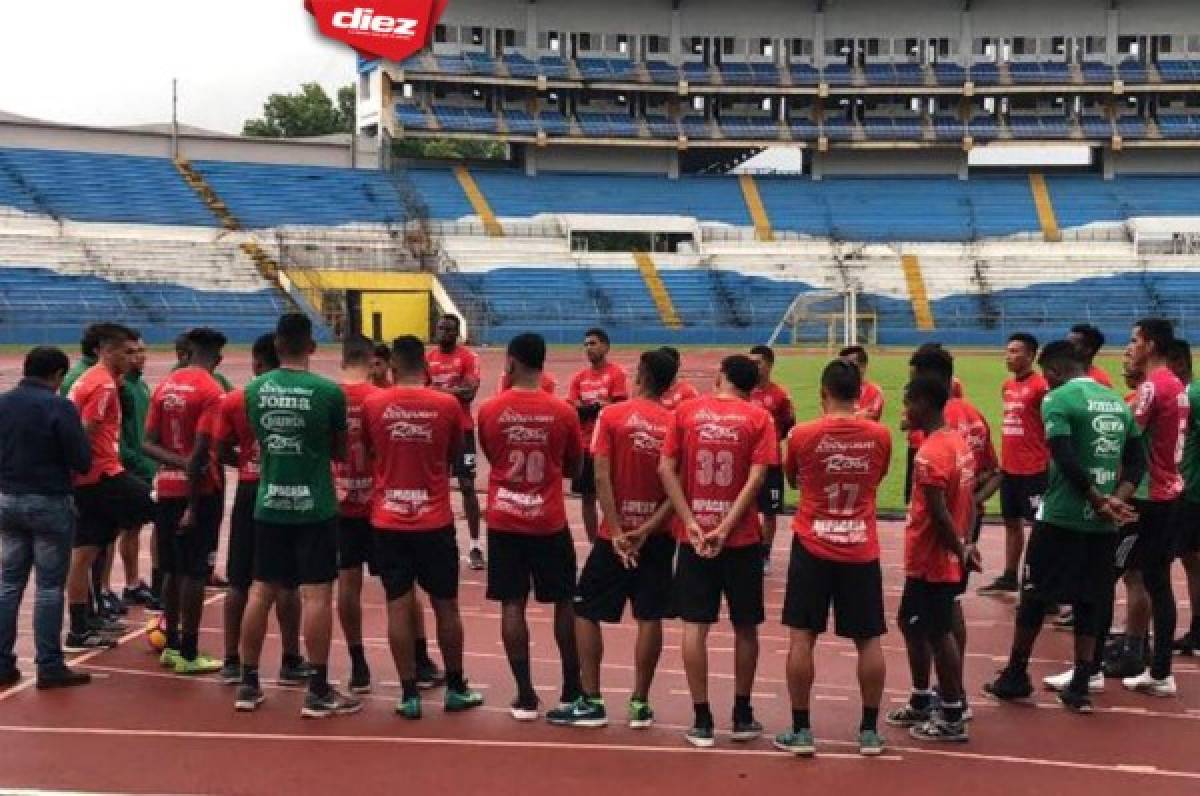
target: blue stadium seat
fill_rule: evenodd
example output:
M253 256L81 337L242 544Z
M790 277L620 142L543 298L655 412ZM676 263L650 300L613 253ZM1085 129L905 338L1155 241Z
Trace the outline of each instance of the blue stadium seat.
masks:
M562 113L556 110L545 110L538 113L538 122L541 130L550 136L567 136L570 132L570 123Z
M853 72L849 66L845 64L832 64L825 67L822 74L824 81L830 85L837 86L844 86L852 84L854 79Z
M820 81L820 71L810 64L804 63L792 63L789 68L791 79L794 84L801 85L817 85Z
M999 83L999 66L995 63L987 62L972 64L969 72L971 80L975 83L981 85L995 85Z
M680 70L669 62L653 60L646 63L646 68L651 80L656 83L677 83L680 79Z
M1127 59L1118 64L1118 77L1123 81L1127 83L1144 83L1148 81L1148 72L1145 65L1135 59Z
M498 132L498 126L495 114L491 111L483 108L458 107L437 105L432 109L442 129L450 131L475 132Z
M934 128L935 136L939 141L952 140L959 140L965 135L966 127L961 120L954 116L949 114L940 114L934 117Z
M502 58L502 62L508 70L510 75L515 78L529 78L536 77L539 73L539 69L538 64L532 61L523 55L518 53L506 53Z
M772 139L780 137L778 123L775 119L767 117L724 115L720 120L720 127L723 134L730 138L761 139Z
M502 113L505 122L510 133L521 135L534 135L538 132L538 127L537 123L529 113L523 110L513 109L505 109Z
M592 112L586 112L580 111L575 115L582 130L585 135L604 137L637 137L640 129L638 123L626 113Z
M570 73L569 68L565 60L559 56L543 56L538 59L537 65L540 73L550 79L565 79L569 77Z
M428 115L423 109L414 103L406 101L398 103L394 109L398 120L405 129L433 129Z
M646 122L651 136L657 138L677 138L679 135L679 127L677 123L664 115L646 115Z
M936 82L940 85L962 85L966 79L966 70L961 66L957 64L948 62L938 62L933 65L933 71Z
M1160 60L1157 65L1158 70L1163 80L1167 82L1196 83L1200 81L1200 60Z
M1101 62L1096 62L1088 61L1081 65L1084 81L1087 83L1110 83L1114 80L1114 75L1112 67Z
M1110 120L1099 114L1092 113L1083 115L1080 119L1080 124L1085 136L1091 138L1110 138L1113 134L1113 126Z

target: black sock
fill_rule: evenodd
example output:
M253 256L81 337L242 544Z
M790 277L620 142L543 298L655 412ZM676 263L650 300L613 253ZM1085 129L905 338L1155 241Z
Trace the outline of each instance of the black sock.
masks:
M446 686L448 690L456 692L461 692L466 690L466 681L463 673L460 669L459 671L448 671L446 675Z
M712 729L715 723L712 714L710 705L707 701L700 703L694 703L695 726L699 728L705 728Z
M810 712L807 708L802 710L793 709L792 713L793 731L798 732L802 730L806 730L811 729Z
M303 663L303 657L297 653L289 653L285 652L282 656L282 665L286 668L294 668Z
M771 554L771 545L764 542L761 546L761 549L764 560L769 559Z
M1010 672L1014 674L1023 674L1028 671L1029 657L1028 653L1021 653L1014 649L1010 654L1010 658L1006 668Z
M918 711L927 711L931 708L933 693L931 690L922 690L913 689L911 693L909 703L911 707Z
M1126 654L1133 658L1141 660L1145 657L1146 641L1145 636L1138 636L1126 635L1125 642L1125 646Z
M368 667L363 644L358 644L352 644L348 646L348 650L353 669L364 669Z
M240 665L240 656L236 653L231 654L226 654L224 661L225 665L231 665L236 666Z
M195 660L198 655L198 633L183 633L180 637L180 644L179 649L181 657L189 661Z
M406 679L401 681L402 689L402 699L407 700L418 697L419 693L416 680L414 679Z
M152 569L151 586L150 585L151 591L155 598L160 598L162 589L163 575L159 568Z
M1077 694L1089 694L1089 682L1092 672L1093 663L1089 660L1076 660L1074 666L1071 682L1067 689Z
M166 630L166 648L173 650L180 650L182 645L180 635L178 630L176 627L168 626Z
M518 698L523 702L528 702L537 699L536 692L533 686L530 671L530 662L527 658L523 659L516 659L510 658L509 662L518 690Z
M70 627L71 633L81 635L87 632L88 603L72 603L69 605Z
M252 666L248 665L242 665L242 684L259 688L259 670L257 665Z
M313 665L309 683L309 689L312 693L323 696L329 690L328 677L328 667L326 663L319 665Z
M563 681L561 697L562 695L564 701L573 701L581 695L585 694L582 686L580 673L577 667L573 667L564 663L562 667Z
M753 712L751 706L751 697L747 696L735 695L735 699L733 711L733 719L735 722L742 721L749 721L753 719Z
M418 638L414 640L414 656L415 660L418 665L431 663L428 652L428 642L426 638Z
M1017 572L1006 568L1003 572L1002 577L1006 580L1015 581L1017 578Z
M962 721L964 706L961 700L942 702L941 710L944 717L948 722L955 723Z
M862 710L862 717L860 725L860 731L876 731L878 723L879 707L868 707L864 706Z
M1193 645L1200 644L1200 606L1198 606L1193 609L1193 614L1190 625L1189 632Z

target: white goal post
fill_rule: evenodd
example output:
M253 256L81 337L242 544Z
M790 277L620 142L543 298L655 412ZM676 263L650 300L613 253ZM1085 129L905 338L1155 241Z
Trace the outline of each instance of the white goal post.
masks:
M791 330L791 343L799 342L801 327L817 325L825 330L825 342L830 347L856 345L860 343L860 325L867 324L868 343L873 344L875 340L875 317L870 314L860 314L858 310L858 293L855 288L842 291L812 291L798 294L789 306L768 340L767 345L776 345L786 330ZM831 311L830 304L836 307L840 304L840 310Z

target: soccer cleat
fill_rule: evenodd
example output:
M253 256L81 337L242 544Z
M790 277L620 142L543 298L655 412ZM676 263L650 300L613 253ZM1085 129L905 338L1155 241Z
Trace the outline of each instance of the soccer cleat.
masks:
M221 670L222 664L219 660L200 653L195 659L189 660L180 655L175 664L174 670L177 675L196 675L213 673Z
M98 616L90 616L87 621L87 630L105 635L118 636L126 632L129 628L128 624L112 617Z
M179 650L168 647L162 650L159 659L160 666L167 668L174 668L180 659L180 654Z
M731 735L731 740L741 743L753 741L759 738L763 731L763 725L751 717L741 720L735 720L733 724Z
M37 690L45 690L75 687L85 685L91 682L92 676L87 673L74 671L62 665L63 667L38 673L36 684Z
M510 710L510 714L515 720L523 722L529 722L536 721L539 717L539 708L538 701L536 697L526 699L518 697L511 703Z
M888 725L898 727L912 727L927 722L931 717L931 710L927 709L923 710L916 708L909 702L902 707L889 712L884 719Z
M1062 692L1067 690L1071 683L1074 675L1074 669L1070 669L1058 675L1054 675L1043 678L1043 684L1049 691ZM1103 673L1097 672L1090 677L1088 683L1088 692L1094 694L1103 693L1105 689L1105 679Z
M125 587L122 593L122 600L127 605L147 606L154 600L154 595L150 588L144 582L140 582L135 588Z
M92 630L81 633L68 632L64 641L63 648L65 652L74 653L85 652L95 650L111 649L117 646L117 642L111 638Z
M257 709L265 700L265 695L262 690L258 685L254 685L243 683L238 688L235 701L235 710L243 712L251 712Z
M1089 694L1076 692L1068 688L1062 690L1057 694L1057 698L1064 708L1070 712L1081 714L1090 714L1094 712L1094 707L1091 698Z
M1128 649L1124 649L1116 656L1103 661L1103 676L1113 678L1131 679L1136 678L1146 670L1145 661L1138 656L1133 654Z
M958 743L967 742L969 738L965 722L961 721L954 722L948 721L940 716L935 716L925 723L916 725L909 729L910 736L916 740L936 742L954 742Z
M306 694L301 714L304 718L325 718L338 715L349 715L359 712L362 708L362 701L352 696L342 694L332 687L328 687L324 694L317 694L309 690Z
M444 707L444 712L461 712L482 706L484 702L484 694L466 687L464 682L464 690L458 691L448 687L445 692Z
M307 684L313 673L312 665L300 658L298 662L285 661L281 665L279 673L276 681L278 685L294 687L303 686Z
M692 726L685 734L685 738L690 745L699 748L712 748L715 744L715 735L714 728L710 726Z
M419 720L422 716L422 708L420 695L407 698L400 697L395 706L394 712L406 719L413 720Z
M1019 590L1019 584L1015 576L1007 573L999 576L993 580L990 584L980 587L976 593L980 596L997 596L1007 594L1016 594Z
M469 550L468 557L468 565L471 570L479 571L484 569L486 564L483 552L480 547L473 547Z
M99 595L98 600L105 613L111 616L121 616L127 614L128 608L117 594L111 591L105 590Z
M547 711L546 718L547 722L553 725L587 728L597 728L606 726L608 722L605 705L602 700L595 700L581 696L568 706Z
M655 718L654 713L648 702L636 699L631 699L628 708L628 726L632 729L647 729L654 725Z
M352 672L348 684L348 688L351 693L358 694L368 694L372 690L370 669L365 666L352 666Z
M1032 696L1034 689L1027 672L1015 672L1006 668L1000 672L996 680L983 686L983 692L987 695L1002 701L1018 701L1027 700Z
M860 755L869 757L882 755L884 753L886 746L884 739L876 730L870 729L866 729L859 732L859 751Z
M225 661L222 666L219 673L219 678L223 685L238 685L241 681L241 667L239 662L233 661Z
M806 728L777 734L773 741L773 746L779 750L803 757L810 757L814 755L816 750L815 740L810 729Z
M441 686L445 681L445 675L430 658L417 663L416 670L416 678L418 688L426 690Z
M1198 639L1189 631L1173 643L1173 650L1175 654L1183 656L1191 656L1200 651L1200 639Z
M1123 679L1122 683L1126 689L1137 692L1165 698L1177 696L1177 686L1173 674L1163 678L1155 678L1147 668L1140 675Z

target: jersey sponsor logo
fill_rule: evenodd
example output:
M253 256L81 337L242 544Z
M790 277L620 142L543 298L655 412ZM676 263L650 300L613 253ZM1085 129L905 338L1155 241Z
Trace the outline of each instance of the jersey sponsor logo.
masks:
M511 408L506 408L498 418L498 422L502 424L553 424L556 419L554 415L550 414L524 414Z
M173 389L165 393L162 400L162 407L165 412L178 413L185 411L187 404L187 399L183 396L179 394Z
M1092 441L1092 446L1093 454L1098 457L1110 457L1119 455L1122 450L1121 439L1114 437L1105 436L1099 437Z
M852 451L873 451L876 446L875 440L842 440L825 434L818 443L815 453L819 455L827 453L842 453Z
M1107 435L1114 434L1119 434L1125 430L1125 423L1122 417L1110 415L1098 415L1092 419L1091 425L1094 432Z
M1113 401L1093 399L1088 399L1087 404L1087 412L1118 413L1124 411L1125 405L1118 401Z
M866 474L870 472L870 463L868 458L864 456L854 456L843 454L833 454L825 458L825 468L827 473L845 473Z
M435 410L429 409L412 409L394 405L388 407L382 415L383 421L404 420L425 420L434 418L439 415Z
M547 444L549 440L549 429L543 428L533 428L523 425L512 425L501 430L508 444L513 445Z
M301 455L303 451L302 441L298 438L293 437L281 434L269 434L264 441L267 452L272 455Z
M263 504L265 508L276 510L293 511L309 511L315 506L315 500L309 486L304 484L290 485L269 484L264 495Z
M400 441L431 443L433 439L433 428L429 423L413 422L402 420L396 420L387 426L391 440Z
M271 410L263 414L260 419L260 426L270 432L283 432L296 431L306 428L306 422L304 417L291 411L283 410Z
M312 409L311 397L313 392L305 388L281 387L268 383L262 385L258 398L258 409L286 409L308 411Z
M698 437L701 442L726 442L737 443L740 437L737 429L728 427L719 423L707 423L697 426L696 430Z
M663 441L661 437L645 431L635 431L629 438L634 452L656 456L660 455L663 445Z

